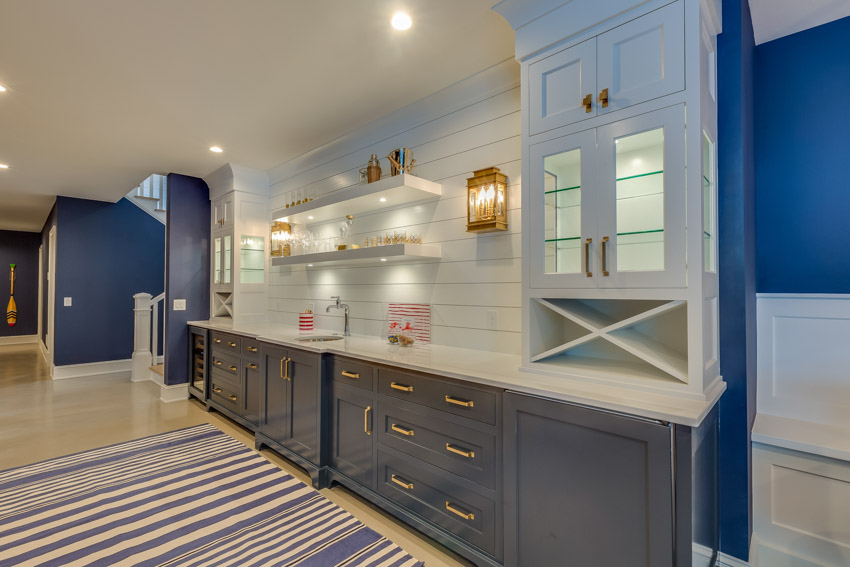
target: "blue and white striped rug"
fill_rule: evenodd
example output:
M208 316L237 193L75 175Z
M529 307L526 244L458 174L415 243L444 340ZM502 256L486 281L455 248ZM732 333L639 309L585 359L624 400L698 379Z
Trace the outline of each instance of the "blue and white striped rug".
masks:
M202 425L0 472L0 565L20 567L34 565L61 566L85 565L276 566L414 567L423 565L396 545L364 525L313 489L287 474L212 425Z

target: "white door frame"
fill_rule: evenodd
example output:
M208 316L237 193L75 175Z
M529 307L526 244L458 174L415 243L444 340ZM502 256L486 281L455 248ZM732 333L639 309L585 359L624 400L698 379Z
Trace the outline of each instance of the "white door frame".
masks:
M43 315L43 280L44 276L43 267L43 245L40 245L38 251L38 293L37 316L37 335L39 343L43 343L42 331L43 327L42 319Z
M55 305L56 283L56 225L49 230L48 249L48 316L47 321L48 325L46 346L51 363L54 358L55 334Z

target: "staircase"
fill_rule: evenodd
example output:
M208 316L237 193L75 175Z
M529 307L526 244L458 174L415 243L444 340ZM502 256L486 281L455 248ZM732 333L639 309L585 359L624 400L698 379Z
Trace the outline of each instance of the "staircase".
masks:
M166 223L167 189L167 177L162 175L152 174L137 187L130 191L125 197L146 212L164 224Z

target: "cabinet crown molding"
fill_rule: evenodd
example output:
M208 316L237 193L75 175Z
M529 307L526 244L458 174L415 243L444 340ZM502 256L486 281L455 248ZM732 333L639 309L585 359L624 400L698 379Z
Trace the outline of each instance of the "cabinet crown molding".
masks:
M269 196L269 177L265 171L254 169L239 165L228 163L203 178L209 187L211 201L233 191L237 191L265 196Z

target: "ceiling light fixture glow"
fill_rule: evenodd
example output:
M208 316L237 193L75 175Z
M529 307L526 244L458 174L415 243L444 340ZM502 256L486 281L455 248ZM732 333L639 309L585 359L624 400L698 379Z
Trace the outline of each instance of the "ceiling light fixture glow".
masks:
M4 164L0 163L0 169L7 169L10 167L6 164Z
M312 220L315 218L312 216L308 216L308 218L307 216L308 220Z
M383 202L382 203L387 201L387 200L385 197L381 197L379 200L379 202Z
M399 11L394 14L391 20L391 24L393 28L403 31L408 29L412 26L412 21L410 17L407 13Z
M381 258L380 260L381 262L385 262L388 260L385 258Z
M4 92L8 89L2 85L0 85L0 92Z
M220 147L216 146L213 146L209 148L211 152L218 153L222 153L223 151L224 150Z

